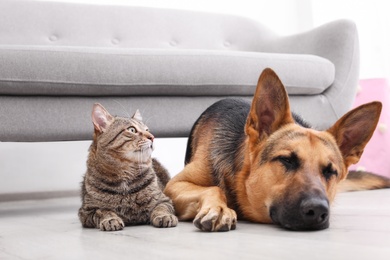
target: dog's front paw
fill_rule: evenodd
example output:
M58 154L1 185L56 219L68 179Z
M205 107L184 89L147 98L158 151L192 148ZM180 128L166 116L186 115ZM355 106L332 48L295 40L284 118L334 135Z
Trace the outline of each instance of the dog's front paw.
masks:
M105 231L115 231L122 230L124 227L124 223L121 218L117 217L108 217L110 218L103 219L100 223L100 230Z
M235 230L237 221L237 216L235 211L227 207L215 207L213 208L209 208L201 209L195 218L193 222L196 227L203 231L224 231Z
M163 215L159 215L153 218L152 222L151 224L155 227L164 228L169 227L173 227L177 226L178 222L178 218L175 215L171 214L167 214Z

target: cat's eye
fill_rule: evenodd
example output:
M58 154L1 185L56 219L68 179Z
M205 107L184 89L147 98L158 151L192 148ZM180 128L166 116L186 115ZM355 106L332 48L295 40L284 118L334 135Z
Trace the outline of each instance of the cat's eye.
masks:
M137 131L135 127L129 127L128 130L132 133L137 133Z

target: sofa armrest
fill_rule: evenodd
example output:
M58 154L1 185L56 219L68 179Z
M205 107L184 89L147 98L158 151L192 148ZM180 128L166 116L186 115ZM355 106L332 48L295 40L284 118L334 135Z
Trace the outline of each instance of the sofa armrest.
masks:
M334 82L323 94L333 109L336 117L340 117L351 108L354 100L357 88L359 75L359 48L357 28L354 22L347 20L337 20L326 24L303 33L288 36L276 37L265 42L260 51L280 53L286 53L309 54L316 55L330 60L335 66L335 78Z

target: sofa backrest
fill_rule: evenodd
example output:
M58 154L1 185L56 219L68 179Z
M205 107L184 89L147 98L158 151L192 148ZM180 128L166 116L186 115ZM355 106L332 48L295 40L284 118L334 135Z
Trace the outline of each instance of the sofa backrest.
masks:
M257 51L263 38L272 37L273 33L268 30L258 23L249 19L235 16L168 9L164 10L151 8L96 5L89 5L70 3L25 1L0 1L0 45L45 45L98 47L133 48L157 48L161 49L172 48L196 49Z

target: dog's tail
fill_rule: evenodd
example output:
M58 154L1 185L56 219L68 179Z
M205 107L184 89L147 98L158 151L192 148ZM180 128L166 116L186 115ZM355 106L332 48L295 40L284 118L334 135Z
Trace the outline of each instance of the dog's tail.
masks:
M377 189L390 188L390 179L386 177L372 173L363 171L350 171L347 176L347 178L339 184L338 189L340 192L353 191L370 190Z

